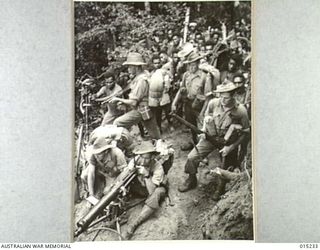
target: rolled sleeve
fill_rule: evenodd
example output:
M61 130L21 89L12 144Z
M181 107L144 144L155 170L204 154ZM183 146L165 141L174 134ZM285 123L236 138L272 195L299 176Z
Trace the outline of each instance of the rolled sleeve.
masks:
M129 99L135 100L139 102L141 101L148 96L148 85L147 81L143 79L138 79L136 83L132 88L131 93L129 95Z
M117 167L121 172L127 165L127 164L124 153L118 148L114 148L115 158L116 156L116 163Z

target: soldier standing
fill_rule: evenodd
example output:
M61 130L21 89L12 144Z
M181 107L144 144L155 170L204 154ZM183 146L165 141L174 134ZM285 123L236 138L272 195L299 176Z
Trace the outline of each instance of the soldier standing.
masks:
M172 104L172 111L175 112L176 111L178 102L183 101L184 105L185 119L193 125L197 126L197 119L202 109L203 104L205 100L205 94L207 91L208 86L211 86L211 80L208 75L199 69L199 64L202 57L199 53L192 51L188 56L184 64L188 64L188 71L184 73L179 91L178 91ZM192 132L192 138L194 143L197 143L197 134L194 132ZM192 149L192 143L190 147L187 148ZM186 147L182 149L187 150Z
M237 87L233 82L228 82L225 84L219 85L215 93L219 93L221 97L212 99L209 103L206 111L204 121L205 126L204 130L210 135L213 136L224 137L229 127L233 124L237 124L241 125L243 129L249 128L249 121L247 111L245 107L234 99L234 94ZM195 147L188 155L188 159L185 165L185 172L190 176L180 185L178 189L180 192L184 192L194 188L197 186L197 179L196 174L200 161L214 150L218 149L223 159L224 157L224 168L237 165L237 148L245 138L246 135L244 133L233 142L229 145L226 145L222 148L218 148L203 136L202 135L199 142ZM220 182L218 184L217 191L214 195L214 199L219 199L221 190L224 183Z
M148 131L149 134L152 139L160 139L160 131L156 123L155 117L153 116L148 103L149 93L149 85L148 80L149 76L148 72L143 70L141 66L146 65L143 59L141 53L132 52L128 54L127 61L122 64L124 65L128 65L128 69L129 73L135 75L135 76L131 83L131 91L128 99L114 97L110 102L118 102L122 103L131 108L132 110L119 117L114 121L114 124L120 127L124 127L128 129L133 125L137 124L141 121Z

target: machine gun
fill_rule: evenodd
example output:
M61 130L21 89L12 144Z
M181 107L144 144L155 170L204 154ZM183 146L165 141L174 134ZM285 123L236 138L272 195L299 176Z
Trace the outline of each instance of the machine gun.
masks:
M89 227L98 215L102 214L102 213L107 206L112 202L120 195L126 196L126 189L133 180L137 175L136 168L132 169L134 170L129 169L119 175L116 181L109 192L104 196L101 199L86 215L77 222L77 227L74 236L77 237Z

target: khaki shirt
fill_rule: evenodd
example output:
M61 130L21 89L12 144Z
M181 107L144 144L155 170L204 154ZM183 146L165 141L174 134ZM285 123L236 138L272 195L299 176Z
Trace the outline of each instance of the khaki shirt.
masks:
M124 154L119 148L115 147L113 148L107 149L104 153L103 158L99 160L96 156L95 154L89 153L89 160L88 158L89 164L90 164L94 166L104 173L108 174L110 177L114 177L121 172L126 165L127 165L126 160Z
M224 109L221 103L221 99L217 98L213 98L209 103L206 111L205 116L213 116L213 122L206 124L207 128L204 128L208 131L214 131L209 134L213 135L224 136L231 124L237 124L242 125L243 129L249 128L250 124L248 116L247 111L244 105L239 103L236 100L234 106L228 109Z
M129 99L134 100L136 100L138 103L138 107L141 107L148 106L149 87L148 80L148 76L147 72L143 72L135 77L132 81L131 84L131 91L129 95Z
M158 160L153 160L150 165L149 168L145 168L147 172L148 171L149 171L149 175L153 183L158 186L163 183L165 175L163 168L163 167L160 162L156 161ZM129 162L128 167L129 168L134 168L135 160L133 159ZM137 160L139 156L135 156L137 157L135 159Z
M195 99L197 95L205 95L208 90L204 90L209 88L205 85L207 85L207 74L200 70L194 73L195 74L188 72L190 71L185 72L182 78L182 83L181 87L185 87L187 90L187 95L188 99L193 100Z

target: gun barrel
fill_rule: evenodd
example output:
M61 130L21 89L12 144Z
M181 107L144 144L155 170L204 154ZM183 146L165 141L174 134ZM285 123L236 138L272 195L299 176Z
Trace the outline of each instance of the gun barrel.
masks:
M199 129L194 125L190 123L181 117L174 113L171 113L171 117L172 116L178 120L183 124L185 125L195 132L195 133L200 134L205 133Z
M199 129L194 125L188 122L179 116L173 113L171 113L171 117L172 116L188 127L196 133L199 134L205 134L207 140L211 142L213 144L219 147L223 146L225 144L225 140L222 138L217 137L215 136L211 136L206 133L203 131Z
M75 236L77 236L81 234L92 222L104 209L107 205L108 205L115 199L118 194L120 190L121 189L114 189L113 192L110 193L104 196L84 217L77 222L77 229L75 232Z
M128 175L121 181L114 186L109 193L102 197L100 201L82 218L77 222L77 228L74 234L75 237L79 236L82 232L86 230L93 221L99 214L103 212L103 211L118 195L120 193L121 187L125 187L130 184L136 175L136 172L132 172Z

